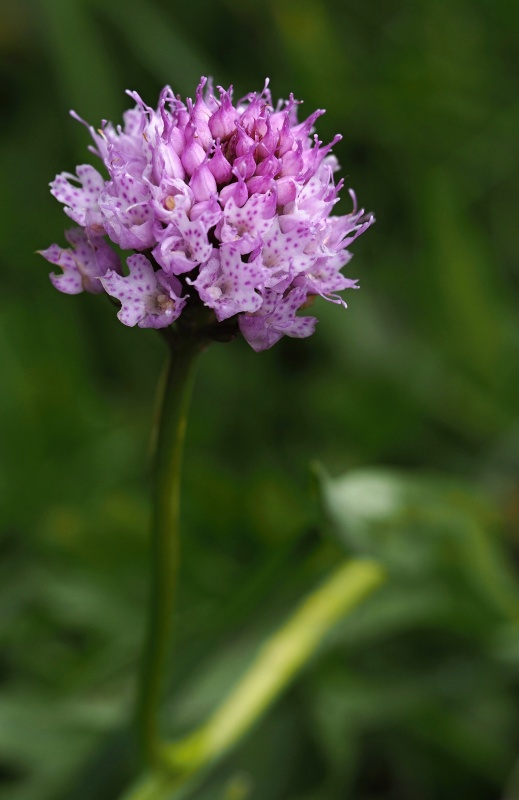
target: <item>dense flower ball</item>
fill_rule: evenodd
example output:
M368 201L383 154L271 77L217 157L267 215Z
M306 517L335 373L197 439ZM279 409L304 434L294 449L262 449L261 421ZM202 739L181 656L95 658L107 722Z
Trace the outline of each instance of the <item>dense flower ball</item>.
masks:
M51 192L65 207L65 212L78 225L65 233L71 248L53 245L41 254L63 272L50 274L54 286L64 293L105 292L120 301L119 319L126 325L154 328L170 326L188 308L201 303L213 311L217 322L232 320L255 351L268 349L284 335L304 338L313 332L317 319L299 314L317 294L335 303L346 304L337 292L357 285L339 272L352 258L346 247L374 221L357 208L352 191L353 211L345 216L330 216L343 181L335 184L332 176L339 166L330 151L340 136L324 147L313 133L314 122L324 111L318 110L300 124L297 120L297 103L292 96L274 109L267 83L260 94L252 93L233 105L232 90L213 93L211 84L203 77L197 89L195 102L189 99L184 104L167 86L161 93L157 110L147 107L136 93L129 93L137 105L125 113L123 127L104 122L101 130L89 129L96 146L89 148L102 160L109 179L89 165L77 166L76 175L61 173L51 184ZM125 272L106 237L122 249L131 251Z

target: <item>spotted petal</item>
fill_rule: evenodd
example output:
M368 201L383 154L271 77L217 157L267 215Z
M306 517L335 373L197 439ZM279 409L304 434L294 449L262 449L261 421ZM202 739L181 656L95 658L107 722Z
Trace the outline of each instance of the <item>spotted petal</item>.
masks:
M64 233L72 248L64 249L53 243L46 251L39 251L41 255L51 263L59 266L62 270L61 274L51 273L50 278L53 284L59 291L69 294L76 294L86 291L94 294L103 292L103 287L99 279L109 270L119 272L120 268L119 259L117 255L102 237L88 237L85 231L80 228L75 228Z
M102 280L103 285L108 294L121 301L121 306L118 317L123 324L130 326L137 325L142 328L162 328L168 326L178 318L187 299L180 297L181 285L176 278L165 275L162 270L155 272L149 260L143 254L136 254L127 259L130 275L123 277L112 271L108 272Z
M77 176L65 172L58 175L50 185L53 196L65 205L65 213L80 226L93 228L99 235L104 233L102 216L98 204L99 197L104 187L105 181L99 172L89 164L78 166L76 170Z
M283 293L297 274L309 268L315 260L315 256L309 255L305 251L312 238L312 234L306 225L298 223L285 233L280 228L279 219L275 218L266 234L262 238L262 245L256 258L268 269L268 276L264 283L266 287L275 288L277 292Z
M264 194L254 194L242 207L238 207L233 198L229 199L225 205L223 222L217 227L217 234L223 243L234 242L242 254L250 253L257 244L259 239L269 230L276 210L276 192L269 191Z
M295 287L284 297L272 291L267 292L263 305L256 313L239 315L239 325L241 332L253 349L257 352L270 348L284 335L299 338L309 337L314 331L317 319L313 317L296 316L296 312L305 304L307 293L303 287Z
M196 280L192 282L188 280L197 290L204 303L215 311L218 320L222 321L236 314L243 312L253 312L259 309L262 303L262 298L257 289L268 276L268 270L260 265L253 263L244 263L237 248L232 245L222 245L220 251L216 251L208 263L201 267L199 275Z

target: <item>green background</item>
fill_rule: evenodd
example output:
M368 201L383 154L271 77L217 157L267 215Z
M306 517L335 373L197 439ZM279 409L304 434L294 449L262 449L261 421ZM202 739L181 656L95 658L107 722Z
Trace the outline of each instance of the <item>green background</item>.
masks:
M130 103L123 90L135 89L153 106L163 83L191 97L202 73L236 89L236 97L261 88L269 75L274 99L294 92L306 113L325 107L317 129L324 142L340 131L345 137L335 149L347 184L378 221L355 245L348 276L360 278L361 291L348 293L349 311L319 301L317 334L305 341L287 340L258 355L242 341L210 348L201 360L189 426L183 502L183 560L174 662L165 725L173 733L190 729L222 697L267 631L347 552L373 553L389 565L389 583L337 629L307 670L246 740L192 795L197 800L413 800L519 798L514 766L519 754L519 595L517 580L519 501L518 257L519 4L502 0L352 3L335 0L188 1L4 0L0 6L1 191L0 393L0 797L4 800L112 800L136 769L126 738L143 623L148 507L148 435L164 348L155 332L123 328L110 305L98 297L60 295L47 280L48 265L34 252L62 239L68 220L46 186L56 173L89 160L87 132L67 115L70 107L96 126L104 117L115 122ZM327 485L324 514L310 464L317 460L331 476L350 476Z

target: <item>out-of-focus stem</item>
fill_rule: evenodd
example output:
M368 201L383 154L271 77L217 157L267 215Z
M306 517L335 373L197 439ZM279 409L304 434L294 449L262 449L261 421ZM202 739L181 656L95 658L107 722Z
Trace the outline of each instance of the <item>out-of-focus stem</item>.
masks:
M216 759L236 743L281 693L312 655L325 635L336 622L374 590L383 580L383 570L376 562L359 560L344 563L319 587L306 598L288 621L274 634L265 643L250 668L224 702L200 729L184 739L166 746L166 755L173 768L191 767Z
M369 560L355 560L341 564L320 586L308 595L285 624L266 641L251 666L226 699L207 721L190 735L163 747L161 762L172 773L169 782L164 772L162 779L155 776L146 777L125 796L125 800L177 800L188 782L204 769L218 760L245 735L282 692L316 651L319 645L332 626L373 592L385 579L384 569L377 563Z

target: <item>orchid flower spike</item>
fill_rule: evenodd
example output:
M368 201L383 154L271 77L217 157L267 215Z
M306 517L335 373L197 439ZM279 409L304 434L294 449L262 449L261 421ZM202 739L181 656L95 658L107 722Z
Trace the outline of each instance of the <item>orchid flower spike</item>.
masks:
M355 204L349 215L331 216L342 183L333 181L339 164L329 150L339 137L325 147L313 133L314 124L323 111L319 109L300 124L297 120L298 103L292 97L273 106L267 81L261 93L250 93L234 105L231 88L213 93L211 82L202 77L193 100L182 101L166 86L161 93L156 111L145 104L135 92L129 94L137 105L125 113L122 127L104 123L100 131L88 126L95 145L90 149L102 160L101 172L90 165L78 165L75 175L60 173L51 184L51 191L77 226L65 234L72 247L65 250L55 244L40 253L63 272L50 274L55 288L66 293L107 293L122 304L117 317L126 325L153 328L168 328L196 305L210 308L215 324L231 322L256 352L270 348L283 336L307 337L315 330L316 318L302 314L316 295L345 306L339 291L357 287L357 281L343 275L341 269L352 259L348 246L375 221ZM128 252L124 269L111 243Z

